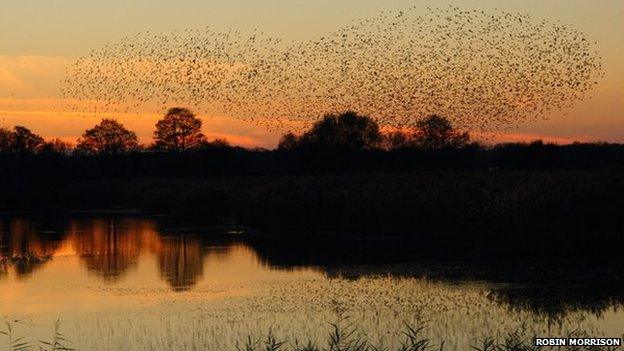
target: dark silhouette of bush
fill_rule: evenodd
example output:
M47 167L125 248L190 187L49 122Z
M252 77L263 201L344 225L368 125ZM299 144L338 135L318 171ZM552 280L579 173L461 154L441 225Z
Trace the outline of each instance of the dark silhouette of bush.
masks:
M156 125L156 130L154 133L155 144L153 145L158 149L169 151L177 151L179 152L187 150L195 149L202 146L206 142L206 138L201 131L202 123L201 119L197 118L193 112L188 109L176 107L169 109L164 118L158 121Z
M299 139L294 133L288 132L290 133L285 134L280 138L277 149L280 151L292 151L297 149L299 145Z
M387 150L396 150L405 148L409 147L413 147L413 137L410 133L399 130L384 133L383 140L381 144L382 149Z
M230 143L224 138L218 138L209 142L205 142L200 146L203 148L222 149L226 148L230 148L232 147Z
M42 153L50 154L54 154L69 155L74 151L73 145L70 143L57 138L45 142L45 143L41 149Z
M428 150L436 150L444 148L458 148L466 146L470 139L469 133L457 131L446 117L435 115L431 115L417 122L417 129L415 133L413 141L415 146Z
M126 129L121 123L113 119L103 119L100 123L93 128L85 131L79 140L77 147L78 151L90 154L111 155L115 155L137 150L139 147L137 137L135 133Z
M315 150L338 151L356 151L367 150L375 148L381 140L381 135L378 124L374 120L367 116L359 115L351 110L337 115L330 114L325 116L319 121L314 124L311 129L302 135L298 141L300 147Z

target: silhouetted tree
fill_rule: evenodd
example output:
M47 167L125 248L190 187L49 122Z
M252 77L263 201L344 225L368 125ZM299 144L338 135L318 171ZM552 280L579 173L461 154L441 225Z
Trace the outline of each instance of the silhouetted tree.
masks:
M110 155L123 153L135 150L139 147L136 134L128 130L120 123L113 119L103 119L100 123L93 128L85 131L78 142L78 150L96 154L105 154Z
M309 147L316 149L354 151L374 148L381 140L381 135L378 124L370 117L359 115L354 112L350 111L337 115L327 115L321 120L315 123L311 129L300 138L300 146Z
M0 153L10 153L12 150L14 143L14 134L12 131L5 128L0 128Z
M450 121L445 117L435 115L431 115L417 122L417 130L415 134L414 141L415 145L424 149L433 150L450 147L455 148L466 146L470 140L469 133L465 132L460 132L454 129Z
M278 150L281 151L291 151L296 149L299 145L299 138L294 134L289 132L289 133L283 135L280 139L278 146Z
M172 151L183 151L196 148L206 142L206 138L201 131L202 121L193 114L189 109L183 108L170 108L164 118L157 122L156 126L156 130L154 134L155 144L156 148Z
M16 126L14 129L14 141L13 148L15 153L22 154L33 154L39 152L44 145L45 144L44 139L40 136L31 132L30 130L24 127L20 126Z
M4 128L0 128L0 153L25 154L34 154L40 151L44 144L44 139L40 136L31 132L29 129L21 126L16 126L12 131Z

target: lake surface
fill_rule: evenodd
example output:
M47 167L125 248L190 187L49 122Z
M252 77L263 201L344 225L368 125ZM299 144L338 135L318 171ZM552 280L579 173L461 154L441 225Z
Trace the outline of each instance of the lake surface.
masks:
M33 341L51 338L56 320L60 320L60 331L80 350L232 350L249 337L264 337L269 333L292 342L325 344L333 322L346 329L354 328L372 342L392 347L397 345L405 324L426 324L425 334L436 344L443 340L447 349L467 349L487 336L499 337L517 331L524 335L562 336L578 328L594 336L621 336L624 331L624 269L591 263L553 264L514 262L498 264L453 259L437 260L425 259L423 248L404 242L378 239L354 240L338 236L292 234L288 237L260 235L234 226L215 227L180 224L172 220L107 213L54 218L8 215L0 217L0 317L11 323L13 334ZM0 336L0 351L6 345Z

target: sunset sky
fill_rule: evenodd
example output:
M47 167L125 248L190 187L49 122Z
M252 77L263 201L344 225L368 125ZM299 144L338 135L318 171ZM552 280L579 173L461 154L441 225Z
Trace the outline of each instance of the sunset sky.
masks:
M67 103L58 97L65 68L78 57L88 55L89 51L142 31L163 32L188 28L200 28L210 25L218 29L258 29L273 37L298 40L312 39L348 24L357 19L377 15L380 11L400 9L412 6L442 7L450 4L468 9L501 10L530 14L533 18L565 23L585 33L596 42L598 50L603 59L605 77L600 80L590 99L569 110L553 112L545 122L522 124L519 129L503 131L502 140L530 140L540 138L556 142L597 141L624 142L624 0L457 0L452 2L408 0L257 0L110 0L106 1L68 0L5 0L0 7L0 127L26 126L47 138L58 137L72 142L87 128L93 126L103 116L87 116L74 112L59 113ZM279 134L226 116L201 116L204 120L204 131L210 137L225 137L237 145L271 147L276 145ZM137 133L143 142L149 142L158 115L133 115L112 115Z

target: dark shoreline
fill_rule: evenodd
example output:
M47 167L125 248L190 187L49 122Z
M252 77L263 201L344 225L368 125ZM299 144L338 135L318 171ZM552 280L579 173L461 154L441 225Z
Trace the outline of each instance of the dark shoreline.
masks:
M535 253L590 256L615 252L624 242L624 218L620 215L624 205L624 170L498 170L494 171L443 171L396 174L365 174L301 176L292 175L243 177L109 179L67 183L62 187L28 195L23 204L39 204L34 209L24 205L20 210L50 212L83 211L87 209L117 209L127 213L128 208L141 212L178 217L197 222L231 222L258 230L328 232L350 233L352 238L379 236L417 238L427 245L447 246L449 250L497 251L502 255L513 253Z

